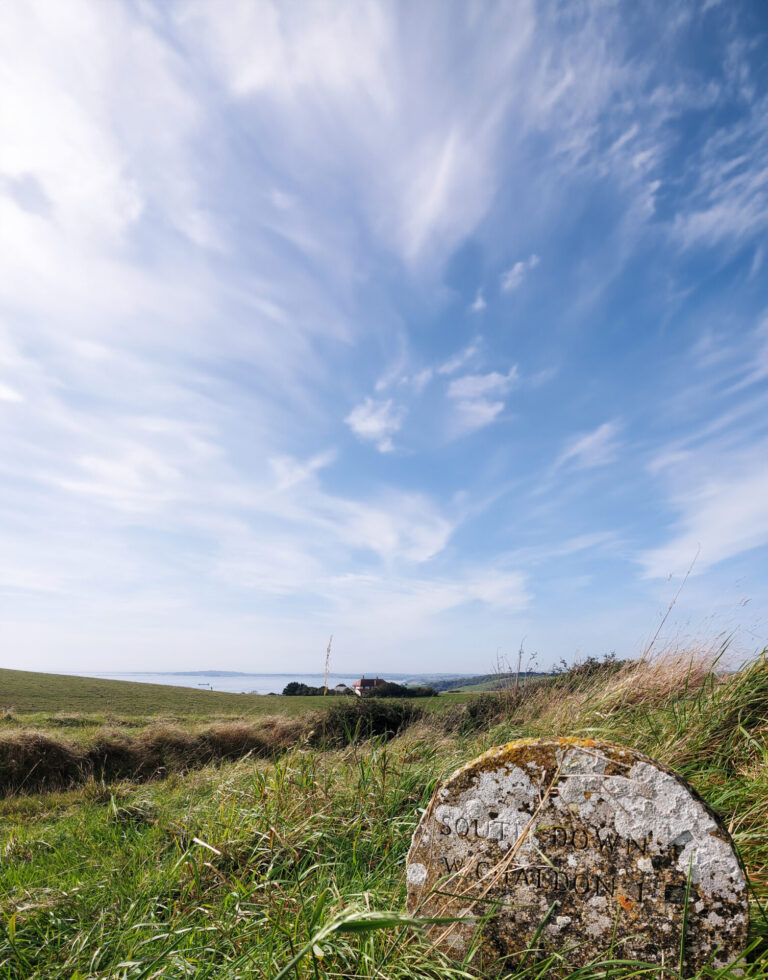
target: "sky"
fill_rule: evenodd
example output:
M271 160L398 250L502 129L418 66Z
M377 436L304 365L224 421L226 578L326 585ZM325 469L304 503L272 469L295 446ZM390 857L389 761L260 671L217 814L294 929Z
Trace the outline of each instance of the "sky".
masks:
M759 0L664 2L345 2L24 0L0 5L0 664L36 670L226 669L262 671L321 670L330 633L334 671L484 672L524 651L523 667L606 653L637 657L664 623L656 645L714 644L726 635L744 656L768 644L768 8Z

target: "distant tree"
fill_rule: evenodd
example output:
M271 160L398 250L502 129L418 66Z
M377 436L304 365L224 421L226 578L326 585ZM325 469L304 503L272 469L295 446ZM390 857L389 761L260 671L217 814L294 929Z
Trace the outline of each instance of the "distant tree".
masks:
M319 692L322 693L322 689L312 687L300 682L294 681L288 683L283 690L282 694L286 696L306 696L315 694Z

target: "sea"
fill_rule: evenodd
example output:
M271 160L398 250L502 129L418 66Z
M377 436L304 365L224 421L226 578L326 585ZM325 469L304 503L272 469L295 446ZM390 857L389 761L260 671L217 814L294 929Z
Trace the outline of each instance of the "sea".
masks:
M280 694L288 683L295 681L315 687L323 686L324 674L278 674L222 672L110 672L58 671L67 675L177 686L234 693ZM349 686L359 679L360 675L329 673L328 678L329 688L343 682ZM382 676L389 680L399 682L408 679L414 679L414 675L396 675L388 672Z

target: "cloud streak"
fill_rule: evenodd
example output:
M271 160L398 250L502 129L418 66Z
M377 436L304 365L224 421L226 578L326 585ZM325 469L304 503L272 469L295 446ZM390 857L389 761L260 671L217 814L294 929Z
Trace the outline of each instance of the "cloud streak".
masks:
M531 254L527 260L520 260L514 263L514 265L503 273L500 279L500 287L502 292L511 292L518 289L522 284L527 274L537 266L540 262L539 256L535 254Z
M570 440L557 459L556 468L590 469L605 466L614 461L620 450L618 435L620 430L619 422L609 421L602 424L592 431L578 435Z

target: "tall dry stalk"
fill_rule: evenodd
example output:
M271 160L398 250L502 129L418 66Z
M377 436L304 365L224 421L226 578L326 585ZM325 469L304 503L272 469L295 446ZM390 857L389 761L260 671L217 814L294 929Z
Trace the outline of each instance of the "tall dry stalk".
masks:
M324 685L323 695L327 695L328 685L328 678L330 659L331 647L333 638L333 634L331 634L329 640L326 652L325 662Z

